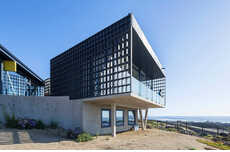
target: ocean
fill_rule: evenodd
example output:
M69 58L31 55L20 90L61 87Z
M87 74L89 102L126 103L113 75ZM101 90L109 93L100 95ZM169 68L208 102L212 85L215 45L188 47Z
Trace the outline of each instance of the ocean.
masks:
M207 122L205 121L213 122L230 123L230 116L151 116L147 118L150 120L158 120L167 121L165 120L170 121L185 121L202 122Z

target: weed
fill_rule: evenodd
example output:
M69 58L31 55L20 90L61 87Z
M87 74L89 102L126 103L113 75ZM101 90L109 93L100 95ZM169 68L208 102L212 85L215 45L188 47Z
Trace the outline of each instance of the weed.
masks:
M18 128L18 121L13 113L12 116L11 116L7 114L5 114L5 122L6 120L5 126L8 128Z
M46 126L45 125L41 120L38 120L35 127L37 129L45 129Z
M223 150L230 150L230 146L225 145L221 142L216 142L210 141L199 139L196 140L199 142L205 144L209 146L210 146Z
M84 142L88 141L93 140L93 137L88 133L81 133L83 134L79 134L77 138L77 142Z

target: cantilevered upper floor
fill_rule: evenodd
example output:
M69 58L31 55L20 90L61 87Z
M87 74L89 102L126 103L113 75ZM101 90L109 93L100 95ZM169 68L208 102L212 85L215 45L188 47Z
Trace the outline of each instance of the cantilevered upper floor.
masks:
M129 14L125 17L85 40L52 59L51 60L51 94L55 96L70 96L71 99L80 99L88 102L105 104L118 103L124 106L144 108L147 107L165 107L166 87L166 79L165 73L157 57L136 20L132 14Z

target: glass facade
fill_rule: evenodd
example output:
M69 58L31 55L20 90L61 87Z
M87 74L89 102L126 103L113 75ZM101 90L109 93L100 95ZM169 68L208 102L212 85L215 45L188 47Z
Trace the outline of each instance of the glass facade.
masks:
M101 112L101 127L103 128L112 126L111 125L111 110L109 109L102 109Z
M124 110L116 110L116 126L124 126Z
M166 79L164 78L160 78L151 80L145 73L144 71L143 71L137 66L133 64L132 75L132 93L133 93L141 97L151 101L159 105L164 106L165 106L165 97L166 83Z
M25 96L44 96L44 87L42 86L36 85L27 78L21 75L16 72L5 71L3 70L3 66L0 61L0 94L6 95Z
M133 110L128 110L128 125L135 125L135 111Z

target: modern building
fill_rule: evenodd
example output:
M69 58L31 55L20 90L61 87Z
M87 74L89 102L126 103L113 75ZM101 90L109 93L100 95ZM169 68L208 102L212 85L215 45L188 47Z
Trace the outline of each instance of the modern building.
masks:
M48 79L45 79L44 84L45 82L44 92L45 97L46 96L50 96L51 94L51 89L50 78L46 78Z
M51 94L54 96L69 96L72 101L80 103L79 118L79 125L84 131L96 134L105 134L111 133L115 136L116 132L128 130L134 126L137 122L137 118L138 110L153 108L163 108L166 104L166 75L157 57L132 13L127 16L118 21L92 36L57 56L51 59Z
M31 70L17 58L12 54L4 47L0 44L0 94L5 95L27 96L44 96L44 87L43 80Z

